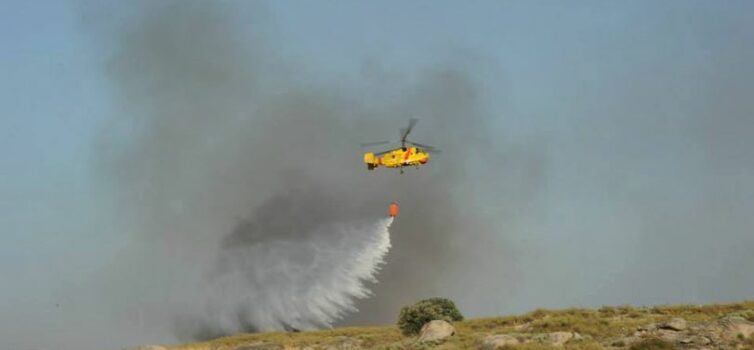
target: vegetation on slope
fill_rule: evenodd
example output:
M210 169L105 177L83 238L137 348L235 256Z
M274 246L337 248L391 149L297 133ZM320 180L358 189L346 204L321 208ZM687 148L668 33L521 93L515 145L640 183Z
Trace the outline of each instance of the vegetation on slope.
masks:
M418 343L416 337L403 335L397 326L343 328L328 330L296 333L280 332L245 334L221 338L206 342L167 347L174 350L307 349L477 349L485 347L485 337L503 334L528 341L524 344L508 345L497 348L534 350L542 349L697 349L693 342L684 343L684 339L673 341L654 339L653 334L673 333L652 325L661 325L675 318L681 318L691 325L684 335L706 326L713 327L728 319L754 322L754 300L735 304L659 306L653 307L607 306L597 309L536 310L523 315L477 319L453 322L457 333L440 343ZM731 338L722 338L710 348L723 349L754 349L754 335L739 334ZM579 335L568 341L564 346L558 347L537 340L553 332L568 332ZM647 334L647 338L638 338L637 333Z

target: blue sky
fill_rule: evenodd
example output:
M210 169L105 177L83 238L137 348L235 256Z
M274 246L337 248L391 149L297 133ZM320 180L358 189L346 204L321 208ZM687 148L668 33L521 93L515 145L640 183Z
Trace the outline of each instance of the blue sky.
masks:
M544 145L547 161L546 185L507 239L521 252L518 265L533 267L523 275L521 291L495 307L500 312L518 312L541 306L556 307L610 303L710 302L750 298L754 280L744 273L751 265L751 211L754 207L753 164L750 160L754 82L754 25L750 20L754 5L746 1L584 1L575 3L526 1L301 2L275 1L261 6L277 51L308 74L327 81L354 82L369 65L410 71L456 59L471 68L500 118L495 127L501 138L515 143ZM90 2L5 2L0 23L0 181L0 228L4 242L0 247L0 339L16 349L53 349L59 340L72 343L71 348L102 348L117 331L107 325L112 315L94 312L108 304L108 297L91 291L92 308L61 312L56 307L86 286L97 285L98 274L130 238L119 226L115 207L103 192L95 167L97 141L116 106L112 100L112 84L105 67L111 53L93 27L128 25L129 14L89 11ZM100 330L102 335L81 341L88 326ZM259 9L239 2L231 5L252 13ZM637 283L647 287L620 293ZM552 292L552 281L561 281L558 292ZM483 306L471 305L472 313L481 313ZM129 333L111 339L129 341ZM495 199L479 197L493 207ZM91 13L113 15L90 18ZM141 333L134 339L150 341Z
M91 184L94 180L89 165L93 137L103 110L102 80L98 75L79 29L76 16L69 4L63 2L35 3L5 3L0 40L3 46L0 55L2 82L0 86L0 145L3 149L0 171L0 201L3 245L0 249L0 271L5 281L0 292L0 308L5 316L0 321L5 345L20 348L36 348L48 346L47 339L37 344L32 339L32 329L46 329L54 338L63 339L67 320L59 317L56 309L61 291L86 279L113 247L116 237L101 234L102 217Z
M69 218L86 216L93 209L89 184L92 180L88 167L92 139L103 104L97 78L76 25L76 19L69 6L63 3L47 6L15 3L5 8L2 35L3 49L0 58L3 75L0 102L3 108L0 126L3 151L0 192L2 196L4 244L2 256L4 269L30 269L29 277L47 275L53 268L60 248L76 250L71 242L81 243L83 233L77 233L85 222Z

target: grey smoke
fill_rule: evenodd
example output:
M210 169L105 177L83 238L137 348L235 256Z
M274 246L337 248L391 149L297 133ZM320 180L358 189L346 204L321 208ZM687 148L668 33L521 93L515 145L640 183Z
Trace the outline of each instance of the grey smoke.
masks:
M438 2L359 3L301 3L298 12L268 11L247 2L94 2L78 7L86 24L81 32L96 39L92 48L56 35L71 15L52 6L9 6L7 50L1 55L10 80L3 80L2 129L7 152L3 153L2 209L3 233L25 238L26 246L5 242L1 337L10 349L96 349L162 342L212 335L218 327L203 329L202 304L206 297L196 288L208 282L239 228L260 226L255 218L261 207L297 188L327 194L328 218L340 220L339 212L362 220L384 212L387 201L399 200L403 213L393 226L394 246L370 298L361 300L341 324L394 323L398 307L433 294L452 297L468 317L521 312L540 307L597 306L604 304L706 303L752 298L754 165L752 161L754 92L752 2L669 1L587 2L578 3L480 2L470 6ZM446 152L426 167L400 177L388 172L367 173L361 166L357 143L392 137L410 117L421 117L414 140L439 146ZM88 124L98 112L106 122L93 149L94 177L80 161L91 153L79 148L57 153L59 137L88 139ZM277 22L316 46L315 50L278 34ZM302 17L315 24L320 16L331 25L316 29L288 24ZM345 35L322 35L333 29L370 38L356 44ZM316 57L333 40L341 41L332 55ZM456 44L473 49L460 54L446 50ZM378 36L368 30L387 24L390 30ZM344 15L365 23L342 26ZM353 64L364 58L361 69L339 63ZM274 242L259 231L254 236Z
M491 190L510 198L512 207L525 205L542 182L543 160L540 148L505 147L505 141L495 138L493 119L500 117L490 111L468 64L455 59L388 82L380 78L382 68L371 66L352 88L345 88L335 81L318 81L297 62L277 54L275 39L267 36L268 25L256 14L237 15L232 8L215 2L138 3L132 22L110 34L115 44L107 69L112 82L114 102L119 106L100 145L100 169L120 200L124 222L135 234L135 246L126 250L119 266L134 266L139 275L128 278L129 271L117 271L118 280L140 293L143 305L151 305L147 323L174 323L180 338L200 338L236 331L317 325L317 318L305 316L297 326L282 315L271 315L274 320L262 320L259 315L270 314L275 305L243 305L249 297L287 293L289 300L260 297L253 302L306 302L306 288L338 271L318 270L308 286L299 281L300 292L279 289L286 283L261 283L253 272L290 262L296 267L306 267L307 251L301 247L311 242L339 247L350 240L331 228L385 215L388 202L396 200L403 205L403 215L393 228L394 248L374 290L374 297L356 305L360 312L346 304L318 325L324 326L351 311L347 323L392 322L399 307L418 298L441 294L453 297L468 311L481 310L511 286L501 284L505 277L516 274L499 234L483 195ZM441 147L445 152L426 168L400 176L391 170L367 173L357 144L377 138L392 138L411 116L422 118L412 138ZM224 290L194 287L213 283L213 276L235 276L239 285ZM221 298L238 309L235 324L228 325L228 313L209 306ZM248 248L290 247L279 255L281 262ZM480 290L496 290L496 295L469 293L462 287L472 279ZM480 280L468 274L469 267L492 278ZM470 178L468 166L489 176ZM506 172L504 183L497 176L503 167L518 170ZM224 314L222 324L212 314ZM150 281L141 286L133 280Z

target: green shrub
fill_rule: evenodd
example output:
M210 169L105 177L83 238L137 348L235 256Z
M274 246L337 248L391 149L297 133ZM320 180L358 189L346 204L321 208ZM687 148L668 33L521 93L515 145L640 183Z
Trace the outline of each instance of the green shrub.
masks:
M726 315L725 317L740 317L745 319L749 321L754 321L754 310L739 310L741 311L734 312Z
M403 307L400 311L398 322L398 326L404 335L410 335L417 334L425 324L433 320L444 320L450 322L463 320L463 317L451 300L443 298L430 298L418 302L410 306Z
M661 339L655 338L651 338L636 343L631 346L629 350L675 350L677 349L675 345Z

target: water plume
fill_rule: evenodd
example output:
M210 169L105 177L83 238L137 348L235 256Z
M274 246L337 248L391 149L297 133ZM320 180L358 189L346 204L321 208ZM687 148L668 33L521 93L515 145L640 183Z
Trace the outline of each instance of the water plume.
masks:
M206 298L203 313L192 318L194 324L184 324L192 337L198 339L251 330L263 331L276 330L304 330L330 327L348 312L356 311L355 300L371 296L367 283L377 283L376 275L382 265L391 246L389 230L393 217L375 220L363 220L355 222L338 222L305 228L304 239L280 239L230 246L223 249L218 266L210 278L202 295Z

